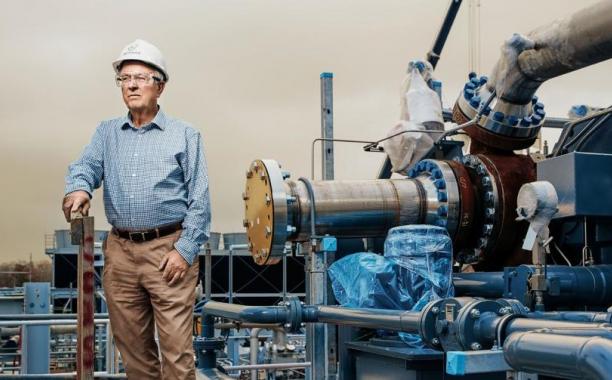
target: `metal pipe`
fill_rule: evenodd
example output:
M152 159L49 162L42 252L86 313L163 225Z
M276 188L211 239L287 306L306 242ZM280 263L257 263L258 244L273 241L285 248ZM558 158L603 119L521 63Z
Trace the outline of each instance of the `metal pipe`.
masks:
M316 203L316 216L315 225L316 233L320 235L327 234L340 237L348 237L355 236L364 237L385 236L389 228L399 225L412 224L424 222L425 214L421 211L426 193L420 181L403 179L397 180L317 181L311 182L312 190L312 197ZM289 206L290 215L297 230L294 240L299 241L306 241L311 235L311 203L308 188L302 181L295 181L290 184L292 194L298 200Z
M261 323L284 323L287 319L287 308L280 306L245 306L241 305L224 303L213 301L208 301L202 308L202 313L208 315L212 315L242 322Z
M398 310L369 309L365 308L348 308L337 306L317 306L317 320L318 322L357 327L379 329L377 328L397 331L412 332L418 331L421 314L420 312L414 312Z
M252 328L250 335L250 365L258 365L259 343L259 333L263 330L260 328ZM258 369L251 369L251 380L258 380Z
M214 346L209 346L204 349L197 349L196 353L198 361L198 369L206 370L209 369L214 369L216 366L216 354ZM210 314L206 314L203 310L201 321L201 336L205 338L210 340L214 339L214 316Z
M431 49L427 54L427 61L435 68L440 57L440 55L444 46L462 2L461 0L452 0L450 3L444 19Z
M504 344L504 356L506 360L515 370L555 377L582 379L607 379L612 369L612 341L601 337L584 337L552 334L541 332L525 332L510 335Z
M556 292L547 291L544 295L544 302L549 308L555 307L579 305L598 306L609 306L612 302L612 265L576 266L572 267L557 265L548 265L546 276L548 282L557 288ZM522 283L523 279L528 280L535 272L535 267L531 265L522 265L509 272L510 278L508 291L518 296L523 294L530 289L524 286L528 283ZM518 274L518 278L513 278L513 271Z
M453 284L456 296L466 296L492 298L501 298L504 294L504 272L472 272L470 273L457 273L453 274Z
M525 50L519 51L518 58L513 54L504 54L498 62L491 76L490 86L495 88L502 99L513 104L528 104L537 89L544 81L608 59L612 57L612 2L602 1L578 12L566 18L541 27L531 32L527 37L528 46Z
M314 305L307 305L302 308L301 321L311 323L327 323L367 328L382 328L397 331L413 332L418 331L421 316L421 312L415 312L399 310L392 310L361 308L350 308L338 306ZM247 306L210 301L203 306L202 313L207 316L218 316L237 321L255 323L286 323L288 319L289 309L279 306Z
M0 314L0 321L13 321L17 319L22 320L39 320L52 319L56 320L63 319L68 319L77 320L77 314L50 314ZM93 318L102 319L109 317L108 313L95 313Z
M311 367L311 362L289 362L285 363L272 363L253 365L227 366L223 368L227 371L246 370L260 369L269 370L274 369L279 370L286 369L307 368Z
M546 333L547 334L563 335L585 337L600 337L608 339L612 339L612 328L608 327L594 327L589 329L585 328L561 329L546 328L538 330L534 330L534 332Z
M273 329L280 326L279 324L275 324L253 323L235 322L231 323L230 321L225 323L215 323L215 329L225 330L232 329L250 329L254 328L269 329Z
M9 326L36 326L59 325L72 325L76 326L78 320L69 320L65 319L59 320L55 320L24 320L4 321L0 321L0 327ZM109 319L95 319L93 324L109 324Z
M333 73L326 72L320 74L321 92L321 137L327 140L322 143L322 154L321 158L322 180L334 180L334 152L333 139Z
M508 322L505 328L504 335L508 336L514 333L545 329L548 328L555 329L578 330L576 329L590 330L594 328L603 328L602 333L604 333L609 326L608 324L601 324L585 322L580 322L557 320L522 318L517 318Z
M612 313L608 312L587 312L565 311L560 311L558 312L539 312L529 313L526 317L537 319L559 320L580 322L601 323L612 323Z
M286 331L282 328L276 328L274 329L273 330L273 344L276 346L276 350L284 351L286 349L287 345L287 336Z
M74 380L76 377L76 372L72 372L70 373L59 373L37 374L0 374L1 379L45 379L49 378L58 379ZM125 373L119 374L110 374L106 372L94 372L94 377L97 379L124 379L128 377Z
M529 318L532 314L528 315L527 318L521 318L517 316L508 315L500 316L495 313L482 313L470 331L469 334L474 336L475 340L484 347L491 346L496 342L502 345L508 335L516 333L546 329L563 330L582 330L586 333L588 331L600 331L601 335L607 334L609 330L609 325L604 323L581 322L566 320L541 319L537 318ZM532 313L540 316L542 313Z

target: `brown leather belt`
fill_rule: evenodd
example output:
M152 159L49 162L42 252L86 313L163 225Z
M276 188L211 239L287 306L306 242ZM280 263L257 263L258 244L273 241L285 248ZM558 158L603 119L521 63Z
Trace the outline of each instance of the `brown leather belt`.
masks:
M169 235L181 229L182 229L182 222L177 223L147 230L136 231L126 230L120 230L116 228L112 228L112 233L122 238L130 240L134 242L144 242L148 241L165 236Z

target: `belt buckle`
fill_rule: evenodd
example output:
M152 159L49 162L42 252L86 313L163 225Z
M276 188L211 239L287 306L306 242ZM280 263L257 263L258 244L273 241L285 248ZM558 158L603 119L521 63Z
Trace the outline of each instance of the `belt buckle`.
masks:
M144 232L129 232L129 237L131 241L138 242L142 242L146 241ZM138 237L139 235L140 239L135 239L134 236Z

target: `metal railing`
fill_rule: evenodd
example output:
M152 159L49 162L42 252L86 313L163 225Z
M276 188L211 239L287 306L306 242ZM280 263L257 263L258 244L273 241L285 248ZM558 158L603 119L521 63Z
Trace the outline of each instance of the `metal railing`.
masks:
M124 376L118 373L118 355L116 355L116 350L110 327L110 320L107 318L96 318L94 321L94 326L104 325L104 331L105 339L101 340L96 339L101 335L97 333L94 336L94 346L97 342L99 347L104 346L105 350L105 367L106 371L100 372L96 372L96 377L108 378L108 375L115 379L115 375ZM77 326L77 319L21 319L23 320L0 320L0 327L48 326ZM74 378L74 373L52 373L39 375L21 374L4 374L0 373L0 378L10 377L17 378L29 378L34 375L37 378L60 378L65 377ZM22 357L24 353L28 351L27 340L21 340L21 348L11 354L11 358ZM22 372L21 366L5 367L0 365L0 370L7 370L13 372ZM76 352L71 352L62 351L58 352L50 352L50 354L75 354ZM44 316L51 318L56 317L52 313ZM57 316L61 318L61 314Z

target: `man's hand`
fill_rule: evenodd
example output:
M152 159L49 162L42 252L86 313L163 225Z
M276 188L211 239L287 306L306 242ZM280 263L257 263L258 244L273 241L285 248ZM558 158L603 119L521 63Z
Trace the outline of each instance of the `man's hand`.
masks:
M174 249L163 257L160 264L159 269L161 271L163 270L162 278L167 281L170 286L176 284L182 280L185 276L189 267L189 266L185 260L178 252L176 249Z
M83 215L87 217L90 206L90 198L88 193L82 190L78 190L68 194L63 198L62 205L62 209L64 213L66 221L69 222L71 221L71 213L73 213L80 210Z

